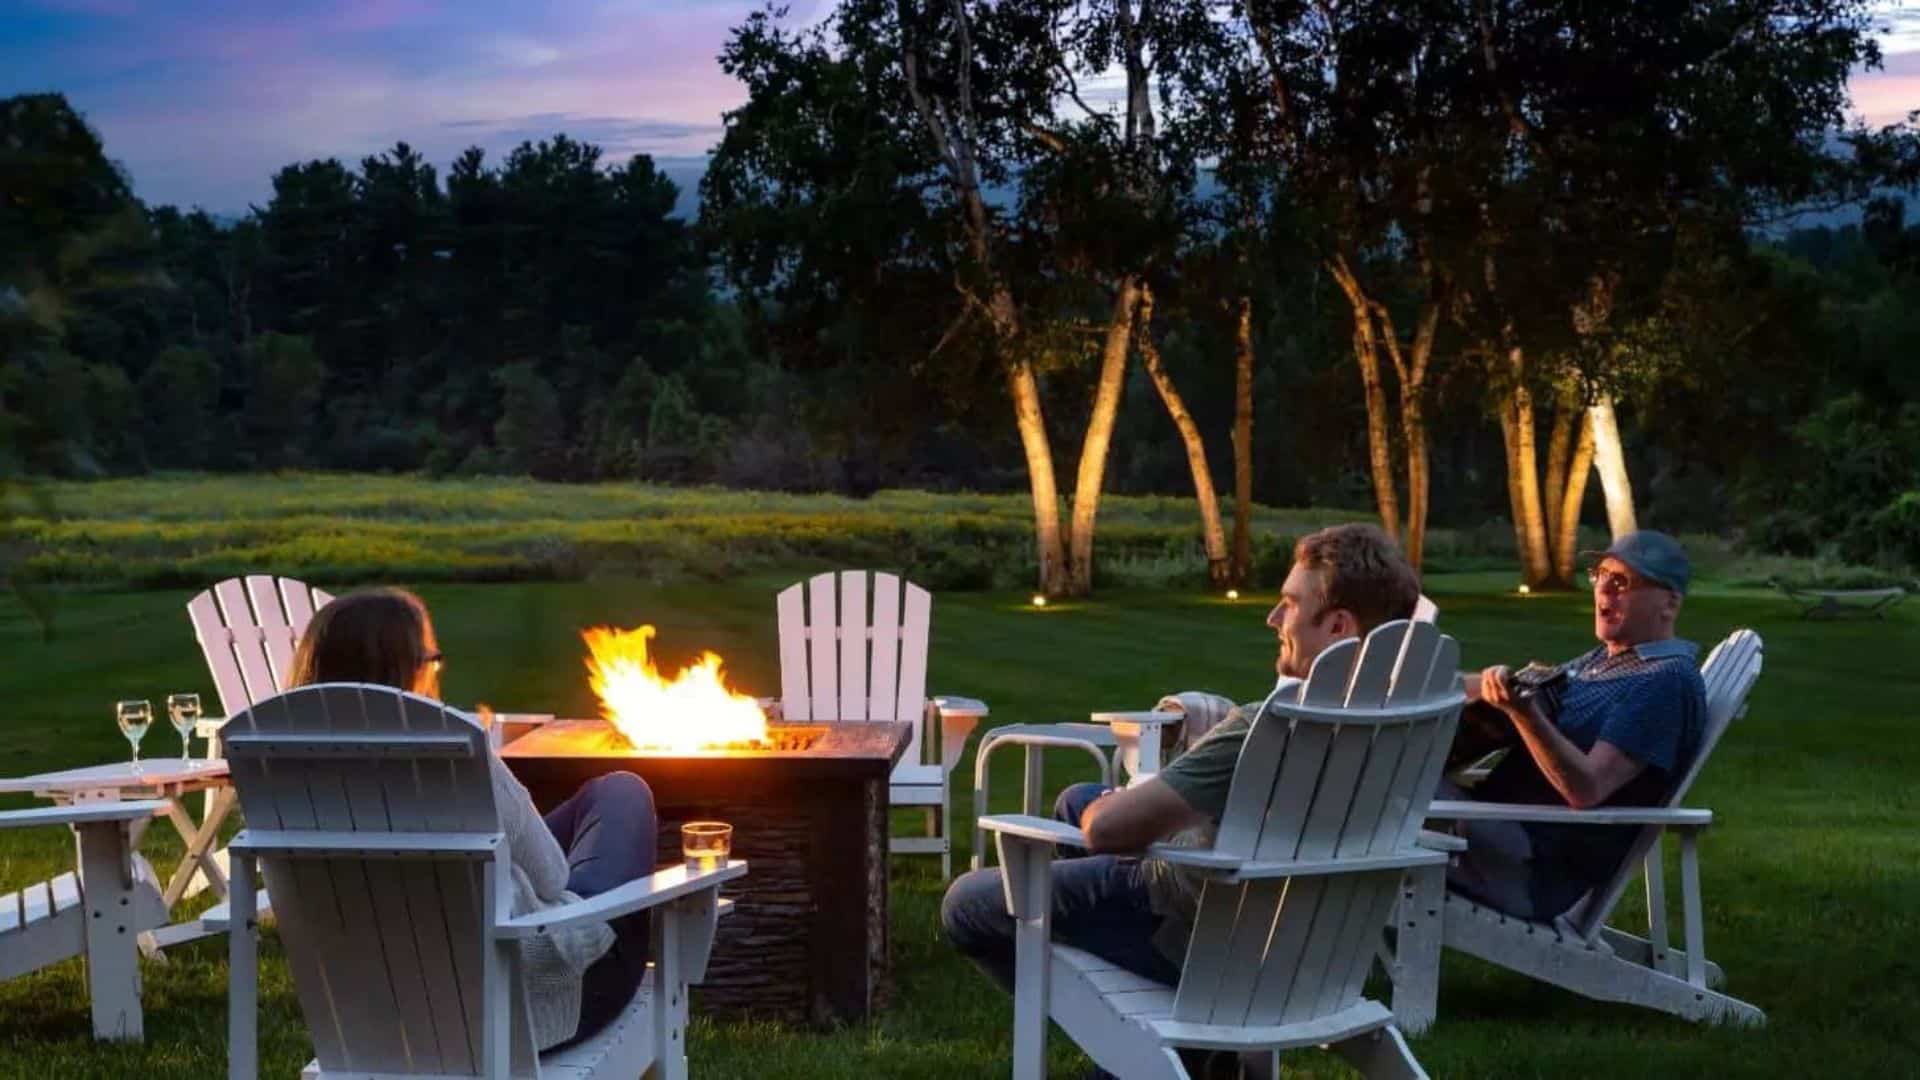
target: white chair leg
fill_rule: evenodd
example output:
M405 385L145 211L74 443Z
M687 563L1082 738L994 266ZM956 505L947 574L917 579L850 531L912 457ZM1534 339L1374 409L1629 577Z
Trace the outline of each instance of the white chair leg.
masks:
M1397 911L1396 944L1388 969L1392 984L1392 1006L1397 1027L1416 1036L1426 1030L1437 1016L1438 977L1443 945L1444 866L1416 868L1405 875Z
M128 822L110 821L75 825L80 882L87 916L84 925L85 953L94 1035L97 1039L141 1041L144 1036L135 916L142 906L136 900L130 828Z
M1427 1075L1411 1052L1399 1030L1392 1025L1326 1047L1346 1060L1370 1080L1428 1080Z
M1052 846L1003 834L997 834L1009 912L1016 922L1015 953L1013 1080L1045 1080L1045 1046L1049 1021L1051 878Z
M653 918L654 994L652 1014L655 1067L649 1074L661 1080L687 1080L688 1072L685 1043L688 1006L682 953L686 928L683 924L684 910L677 900L657 911Z

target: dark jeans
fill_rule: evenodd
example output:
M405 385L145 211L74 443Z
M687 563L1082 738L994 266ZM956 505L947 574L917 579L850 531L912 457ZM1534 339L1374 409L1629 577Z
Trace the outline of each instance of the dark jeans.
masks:
M1178 970L1155 950L1151 940L1162 919L1153 913L1138 858L1109 855L1087 855L1078 849L1062 848L1052 866L1052 940L1085 950L1137 974L1171 985L1178 981ZM1007 911L1000 868L994 867L971 872L957 879L944 896L941 915L944 933L950 942L1006 990L1012 991L1015 923ZM1077 826L1084 809L1106 789L1096 783L1073 784L1059 795L1055 808L1055 819Z
M543 819L565 854L570 868L567 888L584 899L654 872L657 842L657 818L652 794L644 779L630 772L610 772L587 782ZM613 919L609 924L616 934L613 946L584 972L580 1020L570 1043L597 1033L621 1013L643 981L650 950L650 927L647 911Z

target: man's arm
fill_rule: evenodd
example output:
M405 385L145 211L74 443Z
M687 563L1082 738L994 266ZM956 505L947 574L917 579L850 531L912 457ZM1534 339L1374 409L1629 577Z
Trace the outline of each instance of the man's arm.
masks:
M1208 822L1207 817L1192 807L1170 786L1156 777L1123 789L1110 792L1098 798L1083 811L1080 822L1090 852L1120 854L1135 853L1186 828Z
M1643 771L1647 765L1622 751L1616 745L1603 739L1596 742L1591 751L1581 751L1530 702L1514 703L1508 701L1500 706L1514 722L1525 747L1543 774L1572 808L1585 809L1600 805Z

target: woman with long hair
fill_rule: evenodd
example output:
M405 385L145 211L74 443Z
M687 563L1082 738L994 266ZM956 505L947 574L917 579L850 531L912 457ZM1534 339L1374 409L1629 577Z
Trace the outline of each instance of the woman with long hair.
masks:
M526 790L491 750L488 755L495 802L509 846L516 916L595 895L654 871L657 821L652 794L644 780L631 772L613 771L588 782L542 819ZM649 945L647 912L640 912L603 923L587 924L520 941L535 1041L541 1051L593 1035L621 1013L644 977ZM411 592L381 587L339 597L317 611L297 646L289 688L320 683L370 683L398 688L438 700L443 657L425 604Z

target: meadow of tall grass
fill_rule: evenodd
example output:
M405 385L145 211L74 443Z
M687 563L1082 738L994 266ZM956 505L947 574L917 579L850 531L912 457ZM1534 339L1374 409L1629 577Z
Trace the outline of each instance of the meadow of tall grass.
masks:
M771 567L858 565L899 570L938 590L1019 589L1036 578L1031 503L1027 494L950 494L888 489L868 498L619 483L557 484L514 478L431 479L389 475L286 473L241 475L164 474L139 478L41 485L46 497L0 520L0 549L14 557L19 578L38 583L125 588L193 586L238 573L280 572L322 582L574 581L614 577L660 582L719 581ZM1196 505L1190 497L1107 495L1101 503L1096 544L1096 582L1109 586L1186 587L1204 585L1206 565ZM1364 509L1254 507L1253 584L1269 587L1283 578L1293 537L1327 524L1371 517ZM1859 573L1821 562L1748 557L1717 536L1686 537L1698 567L1727 584L1762 584L1773 575L1824 581L1855 580ZM1428 533L1426 568L1433 572L1513 568L1513 530L1503 518ZM1597 530L1583 542L1597 547L1605 541Z

